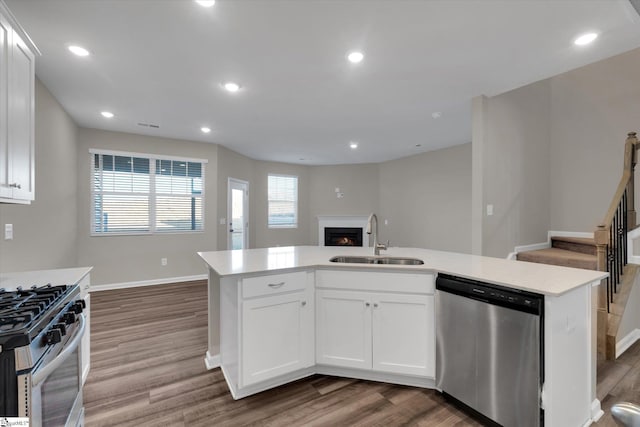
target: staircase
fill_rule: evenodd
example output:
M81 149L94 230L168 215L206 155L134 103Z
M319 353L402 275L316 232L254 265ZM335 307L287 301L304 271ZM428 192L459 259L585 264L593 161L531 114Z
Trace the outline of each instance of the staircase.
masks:
M639 264L628 264L627 234L638 226L634 204L635 186L634 172L637 161L637 151L640 147L640 143L636 137L636 133L631 132L625 142L625 147L622 177L603 220L593 233L594 238L582 238L557 236L551 237L550 247L542 249L520 252L516 256L516 260L571 267L603 271L609 272L609 277L601 282L598 291L598 310L597 314L598 332L598 357L613 361L616 357L616 346L621 318L625 310L630 293L640 269Z
M569 237L555 236L551 238L551 247L537 250L521 252L517 254L516 260L547 264L594 270L598 270L597 265L597 248L594 238Z

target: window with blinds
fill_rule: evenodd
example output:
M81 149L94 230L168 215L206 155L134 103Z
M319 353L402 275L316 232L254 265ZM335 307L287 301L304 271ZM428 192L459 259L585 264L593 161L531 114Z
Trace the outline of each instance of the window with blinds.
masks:
M195 232L204 230L204 166L206 160L159 158L151 155L127 153L104 152L92 150L92 181L91 185L92 217L91 231L93 235L113 235L144 234L168 232Z
M268 177L268 228L295 228L298 224L298 176L275 175L269 174Z

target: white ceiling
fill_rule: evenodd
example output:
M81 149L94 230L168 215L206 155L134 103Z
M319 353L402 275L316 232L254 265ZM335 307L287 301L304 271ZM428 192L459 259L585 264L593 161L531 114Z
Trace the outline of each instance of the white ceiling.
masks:
M628 0L218 0L209 10L190 0L5 0L43 54L37 60L37 75L80 126L220 144L255 159L307 164L329 164L378 162L471 141L471 98L480 94L495 95L640 46L640 18ZM585 31L598 31L601 36L589 47L576 47L571 41ZM65 49L68 44L80 44L93 52L88 58L76 58ZM354 66L344 58L351 49L360 49L366 54L363 63ZM243 85L239 93L229 94L219 84L230 79ZM105 109L117 115L108 121L99 115ZM199 131L205 124L214 130L206 136ZM140 127L138 122L160 125L158 129ZM350 140L361 144L356 151L348 147ZM435 111L443 113L440 119L431 118Z

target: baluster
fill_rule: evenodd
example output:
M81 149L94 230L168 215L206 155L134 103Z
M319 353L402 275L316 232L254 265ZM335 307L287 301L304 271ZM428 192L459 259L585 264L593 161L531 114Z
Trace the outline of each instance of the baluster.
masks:
M623 248L624 252L623 261L623 266L627 266L628 254L628 236L627 236L629 229L629 216L628 212L629 206L629 190L627 187L624 194L624 211L625 213L623 219L624 219L623 236Z
M611 274L611 290L612 292L611 297L611 301L613 301L613 295L616 291L616 285L618 282L617 276L618 274L618 264L616 261L616 245L615 232L617 219L615 214L611 223L611 227L609 230L609 234L611 250L611 270L609 270L609 274Z

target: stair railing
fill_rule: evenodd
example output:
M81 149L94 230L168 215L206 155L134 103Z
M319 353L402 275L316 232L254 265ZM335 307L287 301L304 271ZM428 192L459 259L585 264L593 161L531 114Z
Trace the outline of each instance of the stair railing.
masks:
M597 265L599 271L605 271L610 274L604 281L607 285L600 288L598 308L610 312L610 306L618 289L624 269L627 263L627 232L636 227L636 213L634 203L634 173L637 157L637 150L640 146L635 132L629 132L625 144L623 174L608 210L603 220L594 233L594 237L597 248Z

